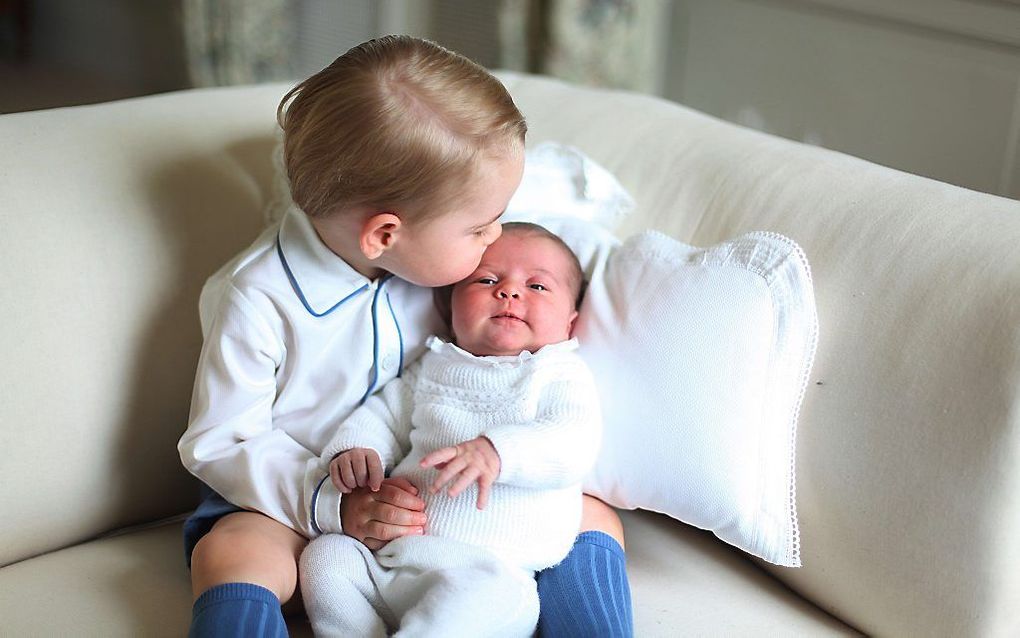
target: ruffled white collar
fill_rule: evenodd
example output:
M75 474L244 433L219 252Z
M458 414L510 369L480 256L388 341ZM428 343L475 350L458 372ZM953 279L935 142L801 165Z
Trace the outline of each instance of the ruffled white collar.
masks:
M548 344L533 353L526 350L517 355L483 356L478 356L464 350L456 345L434 335L428 338L426 344L430 351L452 358L459 358L500 367L517 366L534 359L548 358L559 354L577 350L579 346L577 339L573 338L564 341Z

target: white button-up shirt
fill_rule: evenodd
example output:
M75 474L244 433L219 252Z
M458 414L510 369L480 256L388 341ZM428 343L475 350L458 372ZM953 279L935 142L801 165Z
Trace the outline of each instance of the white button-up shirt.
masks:
M188 429L177 446L187 469L233 504L263 513L310 537L323 532L340 532L339 497L319 456L341 421L370 394L376 391L422 353L426 336L441 330L441 322L433 307L431 291L387 275L373 282L355 271L322 243L305 214L292 208L278 225L268 229L248 248L207 280L199 303L204 342L197 370Z

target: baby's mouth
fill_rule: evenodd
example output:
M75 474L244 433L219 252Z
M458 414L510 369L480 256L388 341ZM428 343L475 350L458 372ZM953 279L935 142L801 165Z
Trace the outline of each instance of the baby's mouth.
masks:
M498 319L496 320L504 319L514 321L518 321L524 323L523 319L512 313L508 312L503 312L505 313L500 313L492 317L492 319Z

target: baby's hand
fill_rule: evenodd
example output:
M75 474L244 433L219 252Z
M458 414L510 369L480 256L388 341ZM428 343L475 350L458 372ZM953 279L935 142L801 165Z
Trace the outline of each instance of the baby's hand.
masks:
M478 482L478 492L477 509L484 509L487 504L490 488L499 475L501 464L499 456L492 443L484 436L463 442L453 447L447 447L434 451L423 458L420 464L422 468L435 467L441 470L430 488L432 494L438 493L449 481L454 481L447 493L451 498L458 495L474 482Z
M347 494L359 487L367 487L374 492L378 491L384 478L384 471L378 452L369 448L354 448L338 454L330 463L329 470L333 484L340 493Z

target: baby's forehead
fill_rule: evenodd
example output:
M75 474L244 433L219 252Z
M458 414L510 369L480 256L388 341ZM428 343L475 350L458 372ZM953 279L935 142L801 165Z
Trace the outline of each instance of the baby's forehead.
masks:
M533 269L559 273L568 272L573 269L573 262L576 258L571 250L555 238L533 232L523 231L515 231L498 240L512 239L526 244L530 251L518 251L508 250L497 252L488 250L482 261L486 262L486 256L505 265L512 264L525 269Z

